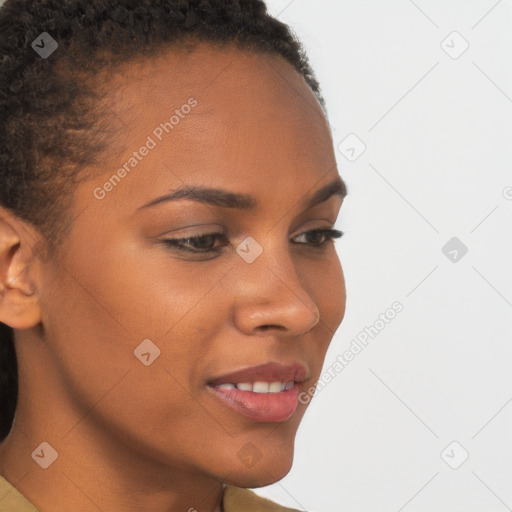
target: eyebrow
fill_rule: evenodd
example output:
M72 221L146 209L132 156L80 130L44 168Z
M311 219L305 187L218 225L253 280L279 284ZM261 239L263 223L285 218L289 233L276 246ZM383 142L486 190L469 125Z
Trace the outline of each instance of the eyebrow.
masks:
M175 200L183 199L195 201L219 207L241 209L250 211L256 209L258 202L255 197L248 194L237 193L218 188L211 188L198 185L183 185L170 193L159 197L140 207L139 210ZM348 193L347 186L340 176L338 177L302 200L307 210L308 209L327 200L334 195L344 198Z

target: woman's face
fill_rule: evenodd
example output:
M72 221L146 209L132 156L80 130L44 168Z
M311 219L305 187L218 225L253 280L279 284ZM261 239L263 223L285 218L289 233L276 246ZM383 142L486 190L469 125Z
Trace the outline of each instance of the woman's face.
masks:
M88 431L114 450L134 450L160 463L218 478L238 486L262 486L282 478L290 470L295 434L307 406L295 400L298 393L309 390L319 376L328 346L345 313L345 282L334 244L319 235L303 235L307 230L333 228L343 197L335 192L312 207L307 202L317 191L338 178L330 130L317 100L299 74L280 58L200 46L193 54L174 54L139 65L131 64L112 80L118 84L108 102L125 149L105 160L101 173L78 185L73 201L74 222L58 258L45 263L40 293L41 314L51 361L46 370L64 391L55 406L81 411L80 421L69 425L66 443ZM221 376L268 362L302 365L306 373L291 391L269 394L213 388L210 384ZM244 201L228 206L229 194L210 203L183 197L148 204L184 186L208 187L252 197L252 209ZM226 379L232 383L300 380L293 368L291 375L265 374ZM220 236L182 242L183 251L165 240L216 234Z

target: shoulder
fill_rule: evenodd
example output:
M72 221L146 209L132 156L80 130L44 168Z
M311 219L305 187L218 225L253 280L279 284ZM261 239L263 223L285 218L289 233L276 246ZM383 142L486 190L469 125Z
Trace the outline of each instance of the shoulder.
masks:
M223 508L224 512L300 512L299 510L285 507L260 496L248 489L227 485L225 486L223 498Z

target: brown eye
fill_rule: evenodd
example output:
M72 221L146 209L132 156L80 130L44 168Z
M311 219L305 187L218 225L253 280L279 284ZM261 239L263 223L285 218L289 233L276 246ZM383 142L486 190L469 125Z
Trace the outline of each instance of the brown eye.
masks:
M217 252L223 247L214 247L215 240L221 239L226 240L225 236L221 233L212 233L210 234L205 234L191 237L171 239L167 239L161 240L167 245L178 250L195 253L202 253Z
M224 234L220 233L210 233L190 237L178 238L164 239L161 241L174 250L195 254L207 254L216 253L222 250L229 242ZM301 242L294 242L300 245L310 245L317 248L321 248L334 239L342 236L344 232L334 229L314 229L299 234L294 238L302 237L306 237L307 241L305 243ZM215 247L216 240L220 240L225 243Z
M321 247L334 239L339 238L343 235L343 232L338 230L332 229L315 229L313 230L307 231L300 234L295 238L305 236L309 239L313 238L314 242L306 242L312 245L317 247Z

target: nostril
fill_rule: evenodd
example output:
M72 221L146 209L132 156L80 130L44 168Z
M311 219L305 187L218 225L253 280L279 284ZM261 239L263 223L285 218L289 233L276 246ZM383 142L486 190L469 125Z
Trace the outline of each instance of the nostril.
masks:
M283 326L271 324L266 324L268 325L263 325L259 327L259 329L264 330L266 330L272 328L283 329Z

